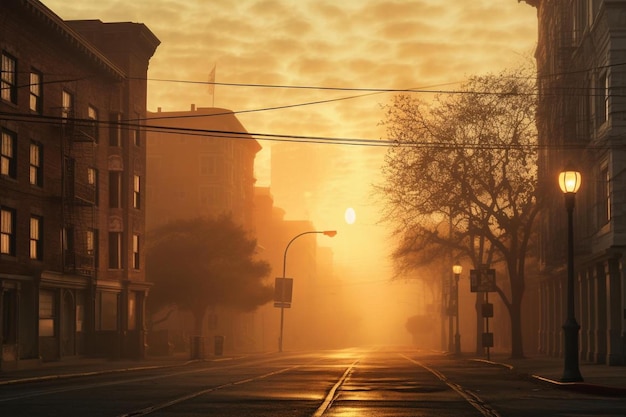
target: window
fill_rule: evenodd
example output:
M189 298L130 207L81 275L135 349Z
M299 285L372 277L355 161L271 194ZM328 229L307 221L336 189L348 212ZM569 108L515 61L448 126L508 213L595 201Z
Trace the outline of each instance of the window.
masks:
M110 132L109 145L115 147L120 147L122 143L122 127L121 122L122 118L120 113L112 113L110 117Z
M133 269L138 270L140 269L140 256L139 258L140 251L140 247L139 236L137 235L133 235L133 259L132 257L133 263Z
M118 327L118 294L113 292L108 292L102 291L97 293L96 304L96 321L95 326L97 331L115 331Z
M75 243L74 238L74 227L66 227L62 229L62 247L64 255L64 262L65 267L71 269L75 267L76 263Z
M596 124L598 127L605 123L608 119L609 113L609 81L606 71L598 78L596 87L595 91L596 109Z
M17 64L16 59L3 51L1 59L0 93L1 99L12 103L17 104Z
M81 291L77 291L76 294L76 332L84 332L85 312L85 294Z
M99 200L98 177L98 170L92 167L87 168L87 181L89 186L93 187L94 197L94 203L97 207Z
M15 210L4 207L3 206L0 210L0 253L15 256L16 239L15 234Z
M210 155L201 155L199 163L200 175L203 176L211 176L217 174L217 157Z
M141 208L141 203L140 182L140 176L138 175L134 175L133 188L133 207L137 209Z
M74 118L74 102L72 94L64 90L62 93L62 119Z
M88 106L88 118L91 122L92 120L91 132L90 132L93 138L96 143L98 142L99 134L98 112L96 108L92 106Z
M133 143L136 147L141 145L140 132L140 118L139 114L135 114L135 119L132 124L131 131Z
M123 208L122 181L122 171L109 171L109 208Z
M599 226L601 227L608 223L611 219L611 205L610 182L610 176L609 172L608 165L604 165L600 171L600 178L598 182L599 185L598 190L598 214Z
M30 98L30 110L39 114L41 114L43 110L43 101L42 97L43 89L42 74L36 70L32 70L30 74L30 82L29 86Z
M109 269L123 269L123 237L122 233L118 232L109 232Z
M55 313L56 309L55 296L55 292L48 290L40 290L39 295L39 337L55 337Z
M38 260L42 260L43 250L43 235L42 230L43 222L41 217L37 216L31 216L30 221L30 259Z
M137 296L136 292L131 291L128 295L128 330L132 331L136 330L137 324Z
M2 130L2 141L0 153L0 174L12 178L16 178L16 134L7 130Z
M87 255L93 257L94 261L93 265L97 268L98 266L98 231L94 229L86 231L86 241Z
M43 156L42 148L41 144L35 142L31 142L30 147L30 184L35 186L42 187L43 183L42 154Z

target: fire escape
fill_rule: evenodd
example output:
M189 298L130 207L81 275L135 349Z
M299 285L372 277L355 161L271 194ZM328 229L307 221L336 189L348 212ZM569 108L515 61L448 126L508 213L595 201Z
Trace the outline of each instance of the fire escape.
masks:
M62 214L63 220L63 269L64 273L91 277L95 276L98 235L95 227L97 198L96 146L98 129L97 120L74 118L74 112L64 111L63 134Z

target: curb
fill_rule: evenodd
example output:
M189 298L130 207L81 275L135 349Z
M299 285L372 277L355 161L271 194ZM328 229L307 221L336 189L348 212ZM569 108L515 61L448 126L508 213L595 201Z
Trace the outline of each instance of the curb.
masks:
M18 378L0 381L0 386L13 385L24 383L38 382L74 378L109 374L145 370L171 368L180 366L184 366L197 361L198 360L191 360L178 364L142 366L125 368L106 369L94 371L78 372L62 374L52 374L32 377Z
M565 389L581 393L593 395L622 397L626 395L626 388L601 385L582 382L563 382L538 375L518 372L514 365L481 359L470 359L470 360L496 366L504 367L522 376L529 377L538 382L560 389Z

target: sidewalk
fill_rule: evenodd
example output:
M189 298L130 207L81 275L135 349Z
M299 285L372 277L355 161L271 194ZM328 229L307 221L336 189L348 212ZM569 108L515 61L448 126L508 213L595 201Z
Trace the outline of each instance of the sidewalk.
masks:
M53 362L47 362L33 368L4 371L0 371L0 387L4 385L75 377L140 370L163 368L181 366L194 362L196 360L189 360L189 353L182 353L171 356L151 357L141 360L113 360L102 358L71 358Z
M469 360L482 362L496 366L503 366L518 374L552 386L584 393L609 396L626 396L626 366L610 366L583 361L579 361L579 369L584 381L580 382L560 382L564 367L564 358L541 356L528 357L524 359L512 359L504 354L492 354L489 361L485 358L473 358Z

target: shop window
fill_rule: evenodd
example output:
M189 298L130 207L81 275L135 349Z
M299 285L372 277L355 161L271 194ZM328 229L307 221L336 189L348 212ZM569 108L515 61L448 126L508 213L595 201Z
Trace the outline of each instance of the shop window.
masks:
M49 290L40 290L39 297L39 337L54 337L56 325L55 324L56 315L55 314L56 310L55 293Z
M98 293L96 307L96 330L101 331L114 331L118 329L118 301L119 297L117 293L103 291Z
M12 344L16 342L17 331L16 320L16 316L17 300L16 291L12 290L7 291L2 291L2 344Z

